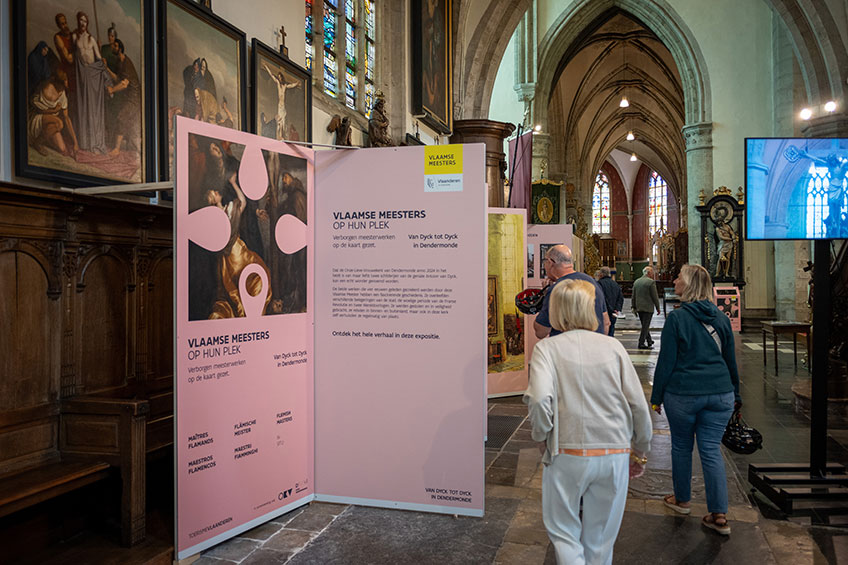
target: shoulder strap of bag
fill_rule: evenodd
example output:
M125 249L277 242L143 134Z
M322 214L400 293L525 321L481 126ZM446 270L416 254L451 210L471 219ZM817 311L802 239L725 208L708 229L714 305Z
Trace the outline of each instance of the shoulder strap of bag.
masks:
M710 324L704 322L700 322L714 340L718 348L720 353L722 353L722 349L720 337L719 337L715 328Z

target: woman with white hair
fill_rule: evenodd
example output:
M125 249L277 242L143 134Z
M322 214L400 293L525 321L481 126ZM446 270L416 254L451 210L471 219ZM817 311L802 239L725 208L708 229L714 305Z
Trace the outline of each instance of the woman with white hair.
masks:
M701 522L704 526L724 535L731 534L727 518L727 484L724 462L719 448L725 429L734 409L740 406L739 379L735 356L735 344L729 320L713 303L712 280L706 269L699 265L683 265L673 288L683 304L668 315L662 333L661 348L657 363L651 400L653 409L660 414L665 406L670 428L671 442L673 493L665 497L664 504L678 513L690 514L692 454L696 438L705 482L708 513Z
M554 546L558 563L611 563L614 543L622 520L630 476L639 476L644 472L652 434L650 412L638 377L625 349L617 340L596 332L598 321L595 312L595 289L592 283L581 280L565 280L555 286L550 297L550 318L552 326L563 333L541 340L533 349L529 385L523 400L528 406L533 439L542 443L544 469L542 498L544 523ZM583 501L582 520L580 514L581 497Z

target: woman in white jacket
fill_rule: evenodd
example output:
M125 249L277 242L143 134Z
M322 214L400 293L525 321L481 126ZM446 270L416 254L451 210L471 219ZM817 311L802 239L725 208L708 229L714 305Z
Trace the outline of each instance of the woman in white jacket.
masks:
M568 280L554 286L550 301L552 326L565 333L544 339L535 346L532 356L529 385L523 401L528 405L533 440L543 442L543 519L556 553L558 564L611 563L614 546L625 508L629 477L643 474L652 435L650 412L643 390L627 352L617 340L595 332L597 321L594 309L594 286L582 280ZM581 497L583 501L582 521L579 514Z

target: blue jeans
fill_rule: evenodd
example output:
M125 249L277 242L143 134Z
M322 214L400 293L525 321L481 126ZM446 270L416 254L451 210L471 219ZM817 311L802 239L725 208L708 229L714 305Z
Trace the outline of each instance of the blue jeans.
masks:
M704 476L708 511L714 513L727 513L727 482L724 463L719 447L727 424L733 412L734 400L734 392L696 396L678 395L666 392L664 396L664 406L670 426L673 486L675 498L680 502L688 502L691 498L692 455L694 441L696 437Z

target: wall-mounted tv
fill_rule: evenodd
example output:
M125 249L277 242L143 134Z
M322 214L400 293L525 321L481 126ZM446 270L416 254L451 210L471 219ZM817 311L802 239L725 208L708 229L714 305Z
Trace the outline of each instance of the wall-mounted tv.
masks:
M746 238L755 240L800 239L835 239L848 238L848 138L746 138L746 203L747 207Z

